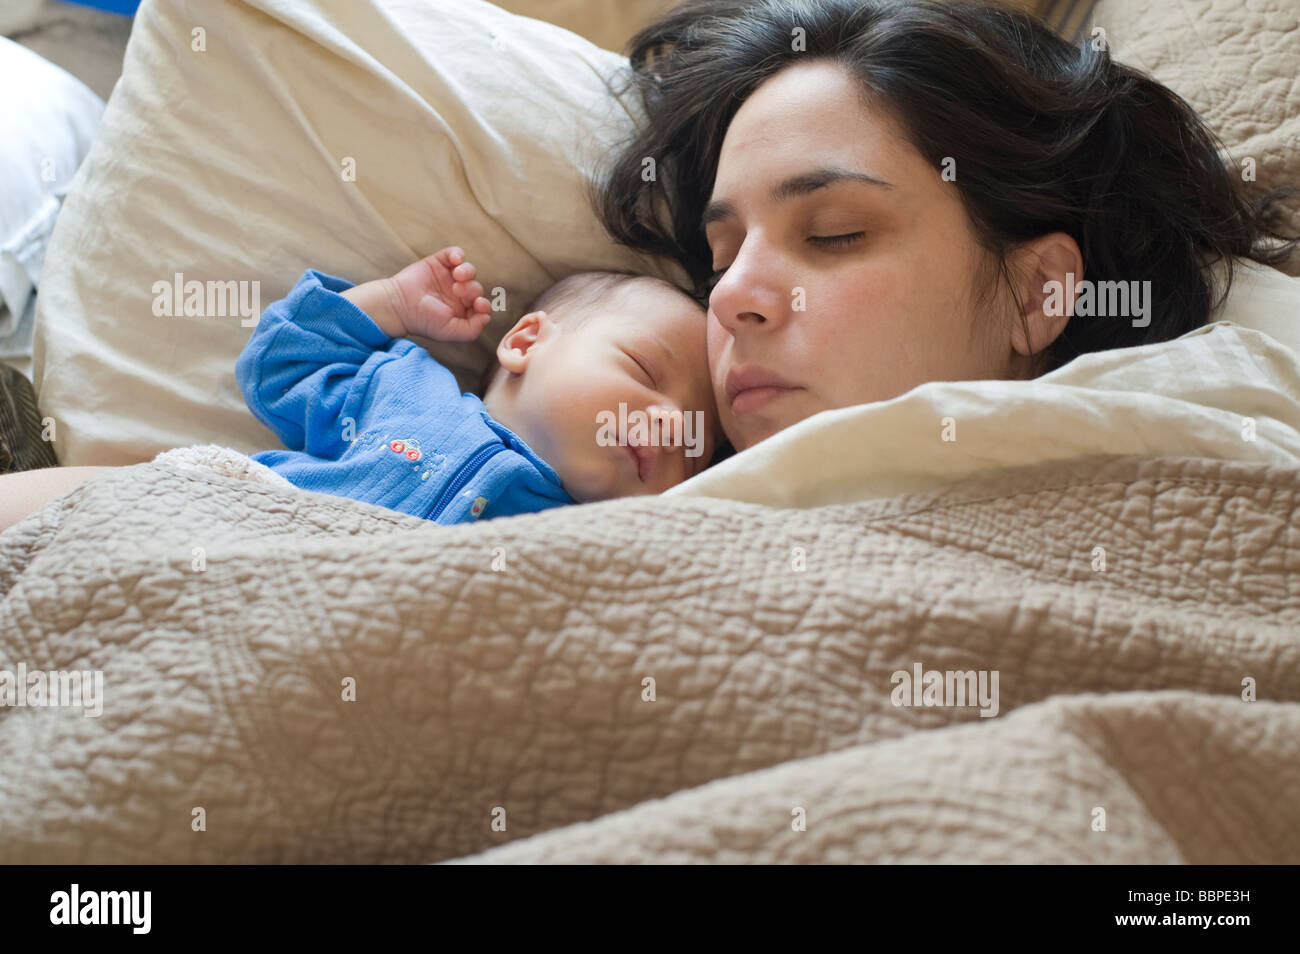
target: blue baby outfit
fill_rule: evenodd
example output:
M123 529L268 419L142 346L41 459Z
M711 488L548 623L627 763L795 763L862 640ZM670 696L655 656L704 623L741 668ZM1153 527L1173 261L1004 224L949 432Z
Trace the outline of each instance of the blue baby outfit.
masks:
M424 349L406 338L390 338L358 307L339 293L353 286L350 282L309 269L286 298L266 308L236 364L236 378L254 415L280 437L287 449L265 451L252 456L301 488L360 500L444 524L538 511L575 502L562 488L558 474L509 429L492 419L479 397L461 391L454 376Z

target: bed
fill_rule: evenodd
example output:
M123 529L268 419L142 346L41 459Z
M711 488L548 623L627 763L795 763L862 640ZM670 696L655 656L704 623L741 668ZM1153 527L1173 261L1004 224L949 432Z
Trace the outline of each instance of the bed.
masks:
M444 528L355 501L295 490L244 456L274 441L245 409L232 375L249 316L157 309L159 282L244 282L269 304L308 266L351 277L376 275L455 241L511 304L476 346L427 345L470 386L494 342L532 295L570 270L611 267L682 277L607 241L584 204L584 180L639 116L616 82L623 59L562 28L473 0L145 1L95 147L79 172L52 239L38 304L35 379L61 464L120 464L0 535L0 669L103 672L103 713L8 705L0 720L0 861L96 863L917 862L1293 863L1300 859L1300 300L1298 271L1244 267L1224 306L1205 327L1170 343L1087 356L1035 381L930 383L890 401L814 416L659 496ZM1281 0L1242 10L1211 0L1155 0L1139 12L1102 0L1091 11L1117 54L1176 84L1265 182L1300 181L1297 15ZM940 706L921 702L929 672L997 676L989 705ZM1216 46L1211 71L1197 42Z

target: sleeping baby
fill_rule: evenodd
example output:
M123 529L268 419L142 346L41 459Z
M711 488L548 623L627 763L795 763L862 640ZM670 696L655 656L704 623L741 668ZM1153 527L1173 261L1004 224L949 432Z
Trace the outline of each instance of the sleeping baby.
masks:
M662 492L705 469L714 454L719 424L707 367L705 312L692 298L660 279L616 273L580 272L550 287L501 340L481 398L462 392L451 372L405 335L414 334L440 341L473 341L485 327L492 309L462 249L450 246L386 278L357 285L309 269L286 298L267 308L236 364L236 377L252 412L279 436L286 448L252 456L303 489L350 497L445 524L538 511L563 504Z
M267 308L236 364L236 376L252 412L281 438L287 449L261 452L253 457L302 488L361 500L445 524L542 510L559 505L664 491L708 467L720 429L707 366L705 312L692 298L657 278L591 271L570 276L548 289L502 339L484 381L484 398L461 392L454 375L404 335L415 334L442 341L472 341L489 322L490 306L462 250L452 246L409 266L392 277L355 285L310 269L286 298ZM105 468L73 465L0 475L0 532Z

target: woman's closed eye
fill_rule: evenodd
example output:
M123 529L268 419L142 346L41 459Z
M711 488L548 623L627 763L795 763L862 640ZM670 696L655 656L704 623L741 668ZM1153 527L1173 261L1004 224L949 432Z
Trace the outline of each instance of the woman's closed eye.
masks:
M866 235L864 231L831 236L809 236L808 241L819 247L826 248L835 248L848 246L853 244Z
M856 232L827 236L808 236L807 241L817 247L823 249L834 249L847 247L859 242L866 234L865 230ZM719 282L729 266L713 269L705 284L711 290Z

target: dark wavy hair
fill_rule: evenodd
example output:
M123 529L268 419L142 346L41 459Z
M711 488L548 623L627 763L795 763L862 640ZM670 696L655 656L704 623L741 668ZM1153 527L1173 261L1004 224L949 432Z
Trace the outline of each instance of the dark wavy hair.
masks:
M1046 372L1083 353L1170 339L1204 324L1231 287L1233 255L1276 266L1295 252L1300 238L1282 234L1280 201L1300 191L1286 188L1252 196L1219 154L1222 144L1188 104L1165 86L1113 60L1089 38L1072 45L1031 15L984 3L883 0L686 0L638 33L630 42L628 80L639 94L647 120L592 185L592 200L605 229L621 244L681 262L702 301L712 288L712 257L699 223L714 183L723 139L734 114L759 85L786 67L815 57L841 64L862 84L865 97L890 109L913 145L937 169L950 156L960 171L955 181L977 240L997 260L1000 279L1010 280L1006 256L1025 241L1057 230L1073 236L1082 254L1085 278L1096 281L1152 281L1150 324L1073 319L1040 359ZM1204 268L1220 260L1227 264L1219 296ZM641 175L646 156L657 161L653 182ZM805 51L794 50L794 28L804 29Z

